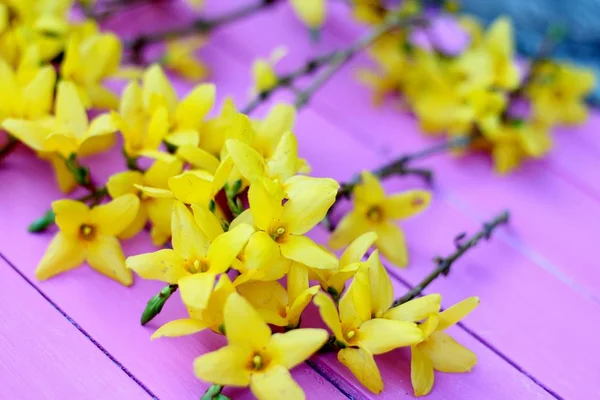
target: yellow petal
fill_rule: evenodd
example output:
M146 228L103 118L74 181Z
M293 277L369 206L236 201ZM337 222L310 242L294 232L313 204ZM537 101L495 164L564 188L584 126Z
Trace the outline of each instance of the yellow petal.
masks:
M421 330L414 323L402 321L397 321L377 318L366 321L359 326L359 334L360 346L363 347L373 354L383 354L397 348L419 343L423 338Z
M145 149L154 150L158 150L169 129L169 117L167 109L164 107L158 107L151 115L147 130L144 146Z
M309 285L308 268L304 265L294 262L292 262L290 266L289 271L287 278L287 290L289 294L290 303L295 301L305 290L309 289ZM317 293L315 292L313 295Z
M371 298L371 313L380 317L383 313L387 311L394 301L394 293L392 283L388 275L386 270L381 263L379 259L378 251L377 250L372 253L367 262L369 266L369 275Z
M337 258L314 243L310 238L303 236L294 236L290 235L284 243L280 244L281 254L286 258L317 269L332 269L337 268L338 264Z
M473 296L463 300L456 304L450 307L439 314L439 322L437 330L444 330L455 324L463 319L478 306L480 301L477 296Z
M385 258L395 265L401 267L405 267L408 262L408 257L404 235L401 229L393 223L389 222L384 222L386 223L376 225L376 231L378 238L375 244L377 248Z
M225 305L224 314L224 319L227 339L231 345L247 346L256 350L261 349L267 345L271 337L271 332L268 326L262 319L257 311L253 308L249 302L240 295L236 293L232 293L229 297Z
M384 199L383 204L383 208L386 218L391 219L405 219L421 212L430 204L431 198L431 193L424 190L413 190L398 194L392 195Z
M298 160L298 145L295 135L291 132L285 132L272 154L267 163L270 176L277 176L282 182L290 178L297 172Z
M94 207L91 211L90 216L91 220L98 228L98 233L104 235L113 236L117 235L126 229L133 221L137 215L140 205L140 201L138 197L132 194L126 194L112 200L108 203Z
M85 259L86 253L85 247L75 238L63 232L58 232L50 243L38 265L35 272L36 279L40 280L44 280L61 273L68 271L81 265Z
M265 232L261 231L257 231L251 235L244 251L244 265L249 269L269 268L269 266L274 265L281 258L281 254L279 248L273 239Z
M372 230L363 214L356 211L351 211L342 218L330 236L328 243L332 249L337 250L346 246L361 235Z
M247 243L254 230L250 225L242 224L218 236L211 244L207 255L210 266L210 270L216 273L221 273L226 271L230 266L232 262Z
M440 294L432 294L414 299L393 308L392 308L384 314L384 318L403 321L416 322L423 320L434 314L438 313L440 308L441 298Z
M295 176L285 181L285 189L287 193L288 200L283 207L283 211L281 219L287 223L287 228L289 232L295 235L302 235L310 230L323 219L331 206L335 201L336 196L339 185L335 180L328 178L317 178L302 176Z
M237 287L238 292L257 310L268 310L278 314L283 310L284 310L288 303L288 296L284 287L278 281L272 281L268 282L252 282L241 285Z
M37 151L44 151L46 148L45 141L46 137L52 132L48 128L35 121L31 121L14 119L7 119L2 122L2 127L11 134L30 148Z
M175 202L173 206L172 221L172 241L173 249L182 257L189 260L192 260L207 254L209 245L208 239L196 223L192 214L183 203Z
M274 221L280 218L282 211L283 213L282 198L273 193L271 194L263 182L256 182L251 185L248 194L249 203L254 222L258 228L264 231L268 231Z
M86 134L86 138L89 138L111 134L117 131L119 129L114 122L114 119L109 112L98 116L94 118L91 122L89 129Z
M57 154L51 152L51 155L47 158L50 162L54 170L55 177L57 182L60 189L63 193L69 193L73 191L78 185L73 175L66 166L63 158ZM39 154L44 154L42 153L38 153L39 157L43 157Z
M216 275L207 271L203 273L197 273L186 276L182 278L178 281L181 296L183 301L186 306L196 309L205 309L207 305L214 286Z
M201 228L209 240L211 241L223 233L223 229L218 219L208 208L198 204L193 204L191 207L193 212L194 218L199 227Z
M294 124L295 116L296 111L294 107L288 104L279 103L272 107L268 115L261 122L254 137L253 147L257 149L264 157L270 157L281 139L283 134L291 130Z
M304 400L305 396L300 386L295 382L287 368L277 365L267 369L264 373L256 373L252 375L251 382L251 390L258 400L279 400L283 399L296 400Z
M194 129L177 129L169 133L164 136L164 141L177 147L190 146L196 148L199 144L199 134L198 130Z
M81 137L88 131L88 118L84 107L77 92L75 85L71 82L65 81L61 81L58 85L55 109L55 113L58 120L76 137Z
M232 159L242 175L250 182L254 182L257 177L266 176L267 167L263 157L258 152L248 145L238 140L232 139L228 139L226 144L229 155Z
M54 201L52 204L52 208L55 215L55 221L60 230L71 235L78 235L82 224L86 223L90 218L90 210L85 203L68 199L64 199L62 200Z
M294 9L298 17L310 28L318 28L323 24L326 14L326 7L325 0L290 0L290 3Z
M411 380L415 396L418 397L429 394L434 384L434 371L431 360L424 354L421 351L418 346L411 346Z
M294 299L290 301L291 305L288 312L287 311L288 326L295 327L299 325L300 321L300 317L304 310L310 303L314 295L319 291L320 287L318 285L307 289L302 292Z
M148 212L147 208L145 204L141 204L137 214L133 221L118 235L118 239L127 239L131 238L135 236L144 229L148 220Z
M267 352L271 354L276 362L288 369L293 368L309 358L313 354L321 348L328 338L328 333L323 329L302 328L290 331L283 334L274 334L271 339L267 348Z
M142 79L144 105L146 110L151 114L152 114L157 105L164 104L167 108L169 113L175 112L175 106L178 100L175 92L169 80L159 65L153 64L145 72Z
M434 314L430 316L426 319L426 320L418 325L419 329L423 332L423 338L425 339L429 337L436 329L438 325L439 321L439 319L438 314Z
M331 298L323 292L320 292L315 295L314 299L314 303L319 309L320 314L322 319L339 341L345 342L343 335L340 321L336 306Z
M137 171L124 171L113 175L109 178L106 185L108 192L113 199L128 193L135 194L139 191L134 185L143 185L143 176L141 172Z
M125 258L120 244L117 238L110 236L98 235L92 242L89 247L87 257L87 261L92 268L108 277L117 281L126 286L130 286L133 282L132 271L125 266Z
M361 183L356 186L353 191L354 201L357 204L378 204L383 201L385 197L385 193L383 188L377 177L368 171L363 171L361 174Z
M51 107L53 102L54 90L56 79L56 73L53 67L48 65L38 70L35 76L23 89L23 102L31 108L29 112L31 116L38 116L50 114Z
M164 188L168 187L168 179L181 173L182 172L183 164L182 160L175 159L171 161L156 160L144 174L144 183L149 186L159 188Z
M188 319L180 319L171 321L163 325L152 334L151 339L154 339L164 337L177 337L184 336L196 333L202 331L208 327L200 321L196 319L186 318Z
M216 88L214 84L206 83L197 86L181 101L177 107L175 114L175 120L177 124L187 127L197 126L199 121L202 121L212 108L215 102Z
M477 357L474 353L458 343L450 336L444 332L434 332L427 341L420 344L419 348L431 361L434 369L443 372L466 372L471 371L472 367L477 363Z
M212 199L212 194L213 186L212 182L197 175L196 173L188 171L169 179L168 184L171 191L178 200L187 204L198 203L204 206L208 206L208 202Z
M173 249L163 249L152 253L147 253L128 257L126 261L126 266L134 271L142 278L152 280L158 280L173 284L177 283L181 279L190 274L184 267L184 261Z
M214 156L208 152L204 150L194 146L188 145L180 146L177 151L177 155L181 158L187 162L191 164L196 168L203 169L213 174L214 174L221 162Z
M353 280L348 289L341 298L339 302L340 319L343 323L357 326L371 318L371 298L368 268L362 267L355 275Z
M249 385L251 373L247 366L252 357L252 349L247 347L242 346L228 345L216 351L202 355L194 360L194 372L198 378L208 382L223 385L230 385L243 387Z
M338 351L338 360L350 370L363 386L372 392L378 394L383 390L383 382L378 368L372 354L366 350L361 348L346 348Z
M355 239L346 249L340 258L340 266L344 266L348 265L352 263L359 262L364 256L370 247L373 245L377 238L377 234L373 232L366 232Z

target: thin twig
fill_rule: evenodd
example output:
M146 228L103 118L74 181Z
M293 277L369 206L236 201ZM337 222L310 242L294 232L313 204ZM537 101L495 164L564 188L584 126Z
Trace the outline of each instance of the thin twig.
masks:
M425 288L441 275L447 275L450 271L452 264L471 248L475 247L481 239L489 240L491 235L498 226L509 223L510 214L509 211L503 211L495 217L492 221L483 224L483 228L465 242L462 242L464 235L460 235L455 239L456 247L456 251L446 258L438 258L434 260L438 266L418 284L403 296L394 301L393 306L397 306L411 300L420 295Z
M124 47L131 50L135 53L139 53L146 46L150 44L174 38L196 34L205 34L219 27L226 25L250 15L260 10L266 9L282 0L259 0L252 3L244 5L222 15L212 18L198 18L187 25L139 36L131 40L125 41Z
M281 88L287 87L291 87L296 79L312 74L323 67L327 67L306 89L297 91L294 104L297 109L301 108L307 104L316 91L320 89L339 69L349 61L357 54L369 46L383 35L391 30L405 26L412 25L425 25L427 21L420 17L404 18L394 16L389 18L353 43L347 48L333 51L324 55L311 59L299 68L285 75L280 76L273 87L258 94L242 109L242 113L249 114L265 101L276 91Z

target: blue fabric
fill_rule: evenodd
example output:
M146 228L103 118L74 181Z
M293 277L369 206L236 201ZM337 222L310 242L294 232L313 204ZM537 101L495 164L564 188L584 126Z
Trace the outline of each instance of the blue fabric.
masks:
M516 34L516 44L519 52L529 56L534 55L542 39L551 25L557 25L566 30L566 36L555 48L553 57L566 60L591 68L595 71L598 83L600 80L600 0L461 0L460 4L465 13L476 15L484 22L488 23L500 15L507 15L512 19ZM594 103L600 104L600 87L597 83L595 91L591 98Z

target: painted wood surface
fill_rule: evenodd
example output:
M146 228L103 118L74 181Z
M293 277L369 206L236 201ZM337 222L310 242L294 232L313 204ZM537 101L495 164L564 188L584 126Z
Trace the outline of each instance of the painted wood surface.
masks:
M437 374L432 399L589 398L589 383L600 378L600 361L587 346L572 343L595 343L594 329L577 329L582 323L591 327L600 325L600 275L593 266L600 202L599 171L600 141L595 133L600 127L600 114L594 114L586 127L561 130L556 150L547 161L530 164L512 176L500 179L491 172L488 158L476 156L458 160L445 155L421 163L436 170L433 205L425 214L404 223L412 264L406 269L389 268L398 295L432 268L431 258L451 252L453 238L462 231L474 231L485 218L508 206L514 213L510 229L501 230L491 243L482 245L457 264L448 279L437 282L430 289L443 293L445 307L473 294L482 297L481 307L452 332L456 339L477 353L480 362L471 374ZM220 346L222 339L208 332L181 339L148 340L152 330L168 320L185 315L178 297L169 302L157 320L144 329L137 324L146 300L160 289L160 283L137 280L132 289L123 288L84 267L35 286L110 354L111 359L98 350L106 365L95 370L99 382L113 380L119 391L131 387L133 395L116 392L111 398L134 398L140 381L152 395L162 399L197 399L206 386L194 378L190 363L197 355ZM360 56L319 93L309 108L298 115L296 132L302 155L312 164L314 175L347 180L362 168L372 168L399 154L414 151L433 142L421 135L414 120L391 105L376 110L371 106L368 91L357 84L352 76L357 66L369 64ZM248 99L250 60L257 56L266 56L276 45L286 44L291 54L280 64L283 72L313 55L342 46L363 30L347 24L337 6L319 44L310 44L305 31L284 5L218 32L201 55L214 70L211 79L218 84L220 99L231 94L240 105ZM0 165L0 252L29 280L52 234L29 235L24 228L34 218L42 214L51 201L60 197L47 166L22 149ZM305 389L309 398L372 398L332 356L318 356L295 370L294 376ZM382 398L411 398L407 352L402 350L378 358L386 386ZM159 20L163 27L190 17L177 8L134 11L144 30L155 29ZM50 369L43 370L46 375L33 377L27 365L18 365L10 372L45 391L57 374ZM104 155L87 160L100 181L123 164L115 150L107 163ZM37 355L16 328L0 332L1 343L17 343L14 348L31 358ZM63 363L60 379L69 379L69 372L90 370L83 348ZM89 340L59 313L42 328L73 333L84 345ZM100 398L110 394L93 381L80 380L82 386L62 386L73 399L83 386ZM151 250L148 239L142 236L124 244L127 255ZM386 184L390 191L423 185L414 179L394 180ZM140 24L126 24L127 16L115 23L122 34L132 34ZM209 2L212 13L239 5L238 1ZM73 351L74 338L51 347L53 352ZM42 303L46 301L14 271L10 273ZM252 397L246 390L228 391L235 399ZM176 78L180 95L191 85ZM18 290L10 299L29 299ZM11 354L1 352L0 367ZM319 323L313 308L309 323ZM118 369L119 364L128 370L130 377ZM18 397L18 387L10 392Z

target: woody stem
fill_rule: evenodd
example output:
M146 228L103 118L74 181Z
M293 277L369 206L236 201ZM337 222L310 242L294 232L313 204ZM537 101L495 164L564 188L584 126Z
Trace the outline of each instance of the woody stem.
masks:
M397 306L413 299L418 296L436 279L441 275L446 276L450 271L452 264L470 249L476 246L481 239L489 240L494 230L498 227L509 222L510 214L507 210L497 215L492 221L483 224L483 228L463 243L462 240L464 234L460 235L455 239L456 251L445 258L436 258L435 261L437 264L436 268L419 283L403 296L394 301L393 306Z
M299 78L313 74L322 68L327 67L306 89L297 91L294 104L297 109L304 107L318 90L349 61L357 54L369 46L382 36L391 30L410 25L423 25L427 22L424 19L416 17L410 18L403 18L396 16L391 16L382 23L344 49L336 50L321 56L311 59L299 68L287 74L279 76L275 85L271 88L261 92L254 98L242 109L242 113L247 114L251 113L261 104L270 98L270 96L280 88L289 87L293 87L293 83Z
M138 54L148 45L153 43L194 34L205 34L219 27L226 25L253 14L256 12L271 7L282 0L258 0L252 3L244 5L221 15L211 18L200 18L196 19L187 25L139 36L131 40L125 41L124 47Z

